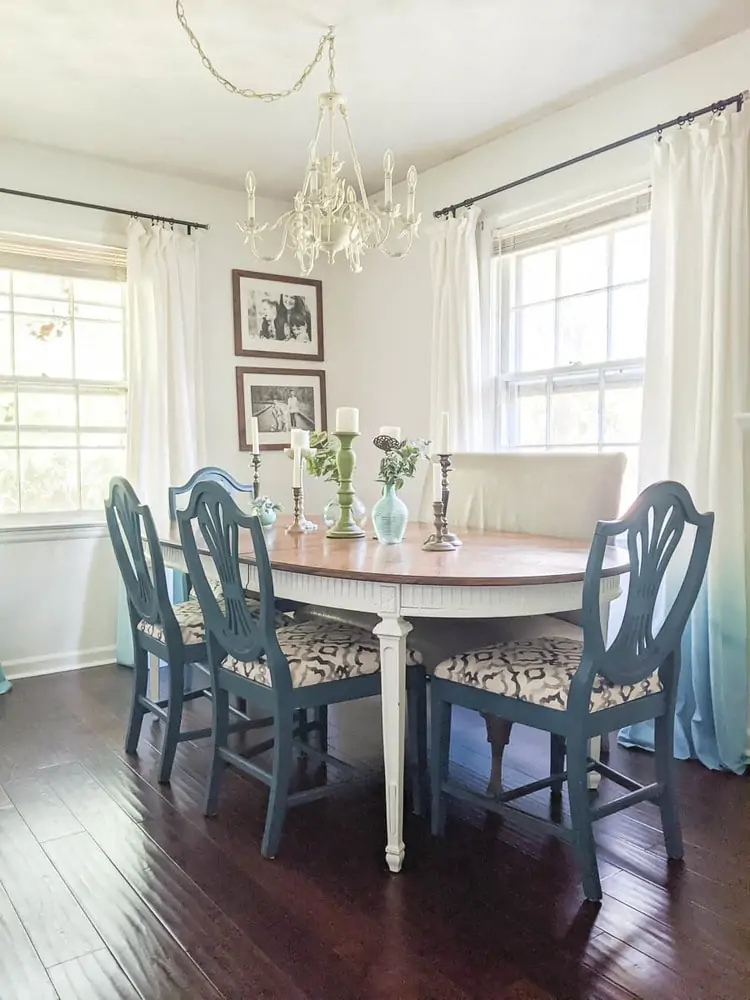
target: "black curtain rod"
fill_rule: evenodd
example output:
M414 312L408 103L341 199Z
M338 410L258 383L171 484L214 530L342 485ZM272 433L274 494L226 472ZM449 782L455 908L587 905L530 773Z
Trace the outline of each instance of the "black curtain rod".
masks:
M746 91L652 127L538 171L434 212L434 218L450 215L455 216L457 210L469 207L478 202L515 188L636 141L654 135L659 135L667 129L691 123L694 119L711 113L719 114L732 104L736 104L737 112L741 110L748 93Z
M99 211L142 219L187 227L189 233L191 229L209 230L209 225L199 223L117 208L35 193L11 189L0 188L0 194L4 194Z

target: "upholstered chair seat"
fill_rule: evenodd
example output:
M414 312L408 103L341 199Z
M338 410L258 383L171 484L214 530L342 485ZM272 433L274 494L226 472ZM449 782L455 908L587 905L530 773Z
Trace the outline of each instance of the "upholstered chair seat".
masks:
M276 635L282 653L287 658L293 687L297 688L376 673L380 670L379 644L371 632L342 622L328 621L307 621L278 628ZM227 655L220 666L268 687L272 685L269 668L263 660L243 661ZM414 650L407 649L407 666L419 666L422 662L421 654Z
M549 636L530 640L509 642L486 646L446 658L435 668L435 676L507 697L562 711L566 710L571 682L579 666L584 643L569 638ZM656 671L635 684L614 684L597 674L592 687L588 711L596 712L615 707L661 691L663 686Z
M201 644L205 642L205 630L203 620L203 614L197 599L191 599L173 605L173 611L180 630L182 641L185 645ZM142 619L138 624L138 630L161 642L165 642L164 629L160 622L149 622ZM276 627L283 627L289 624L290 619L285 614L277 613L275 619ZM253 616L257 617L259 610L259 601L248 598L246 602ZM223 608L223 599L220 603Z

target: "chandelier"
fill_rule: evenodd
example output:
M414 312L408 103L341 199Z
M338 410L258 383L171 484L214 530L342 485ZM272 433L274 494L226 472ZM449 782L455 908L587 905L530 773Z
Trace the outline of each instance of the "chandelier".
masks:
M256 216L256 179L252 170L246 174L247 219L238 225L256 258L268 262L277 262L287 248L294 253L303 275L310 274L318 257L323 253L331 262L343 251L352 271L361 272L363 253L375 249L391 257L403 257L410 251L421 217L415 210L417 171L412 165L407 172L407 200L405 212L393 200L394 154L388 149L383 157L384 187L383 204L376 207L368 200L360 162L356 152L349 120L346 98L337 90L335 68L335 31L332 27L321 37L315 56L294 85L285 91L263 93L236 86L218 72L206 55L186 20L182 0L176 0L177 17L206 68L231 93L268 102L277 101L299 91L328 48L328 90L318 96L318 116L314 136L308 148L308 159L302 185L293 198L293 207L272 223L258 223ZM355 183L348 182L342 173L345 162L336 147L337 126L343 129ZM264 254L261 236L280 230L280 244L277 253Z

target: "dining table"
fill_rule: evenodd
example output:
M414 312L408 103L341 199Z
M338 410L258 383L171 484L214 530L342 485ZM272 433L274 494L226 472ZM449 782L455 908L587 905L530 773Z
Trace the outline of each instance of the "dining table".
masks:
M386 836L385 859L391 872L401 871L405 855L403 830L406 697L406 641L414 619L491 619L544 615L581 610L583 581L591 542L461 528L461 545L451 551L426 551L422 547L434 526L411 521L402 542L386 546L370 536L340 539L326 537L325 526L300 534L287 533L292 518L280 517L272 527L264 529L276 598L348 612L368 612L378 617L373 631L379 641L382 682L382 719L385 786ZM602 624L606 627L609 605L620 593L620 577L628 571L627 553L614 547L606 553L600 593ZM176 524L159 534L166 566L187 572ZM259 584L250 531L240 542L240 561L244 587L257 592ZM198 543L208 577L217 575L204 543Z

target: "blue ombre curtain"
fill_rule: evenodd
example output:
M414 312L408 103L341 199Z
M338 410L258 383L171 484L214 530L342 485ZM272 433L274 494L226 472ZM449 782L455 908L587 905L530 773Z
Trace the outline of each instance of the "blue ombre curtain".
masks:
M706 767L742 773L748 763L748 705L747 522L750 515L750 498L745 499L746 455L743 426L750 408L750 111L727 112L668 133L654 147L652 198L652 265L640 473L641 485L670 477L686 484L699 510L716 512L714 539L706 580L682 643L682 669L677 702L675 756L698 758ZM622 730L620 743L653 748L653 727L643 724ZM668 607L680 580L667 579L664 598Z

